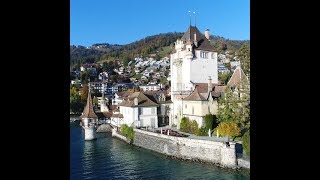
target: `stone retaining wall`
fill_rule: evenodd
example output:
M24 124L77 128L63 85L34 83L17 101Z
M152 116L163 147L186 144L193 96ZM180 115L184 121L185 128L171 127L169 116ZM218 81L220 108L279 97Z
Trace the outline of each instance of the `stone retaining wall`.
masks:
M235 143L230 142L229 146L223 142L219 142L203 140L186 138L182 137L176 137L150 132L145 131L137 129L134 129L135 133L133 143L134 145L155 151L164 154L172 156L183 159L198 160L211 163L218 164L225 167L235 168L239 166L237 166L237 161L235 147Z

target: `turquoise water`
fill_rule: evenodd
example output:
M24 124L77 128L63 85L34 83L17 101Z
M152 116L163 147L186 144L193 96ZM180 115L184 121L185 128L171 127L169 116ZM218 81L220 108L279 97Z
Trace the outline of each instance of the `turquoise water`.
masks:
M110 133L98 133L96 141L84 141L84 133L80 126L76 123L72 123L70 126L70 179L74 180L85 179L208 179L235 180L250 179L249 171L237 171L220 168L212 165L189 162L167 158L166 156L141 148L129 145L117 139L112 138Z

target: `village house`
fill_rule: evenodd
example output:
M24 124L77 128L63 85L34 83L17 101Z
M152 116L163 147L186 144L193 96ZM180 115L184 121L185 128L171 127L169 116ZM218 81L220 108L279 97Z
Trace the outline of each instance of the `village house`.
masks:
M158 126L158 121L157 110L158 104L149 99L148 97L141 92L135 92L131 94L126 98L118 105L119 107L120 112L123 116L123 118L118 125L125 124L129 126L140 127L150 127L157 128Z
M158 127L161 127L169 125L170 109L171 111L172 105L171 97L168 90L158 90L156 91L147 91L143 92L148 98L155 102L159 105L157 109L158 121Z
M218 99L221 95L222 92L224 92L226 86L219 86L218 84L214 84L212 83L210 78L209 78L207 83L198 83L194 84L194 88L193 92L189 95L183 98L181 102L182 106L181 112L177 112L183 116L181 117L187 117L191 120L196 120L197 123L199 128L203 126L204 126L204 119L205 115L209 114L213 114L216 115L218 111Z

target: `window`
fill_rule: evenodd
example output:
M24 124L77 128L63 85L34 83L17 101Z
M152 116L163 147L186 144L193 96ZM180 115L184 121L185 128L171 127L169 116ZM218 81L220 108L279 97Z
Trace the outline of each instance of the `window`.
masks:
M151 108L151 114L155 114L155 108Z
M200 57L203 58L207 59L208 57L208 52L205 52L201 51L200 53Z
M192 107L192 114L194 114L194 107Z
M185 104L185 110L187 108L187 104Z

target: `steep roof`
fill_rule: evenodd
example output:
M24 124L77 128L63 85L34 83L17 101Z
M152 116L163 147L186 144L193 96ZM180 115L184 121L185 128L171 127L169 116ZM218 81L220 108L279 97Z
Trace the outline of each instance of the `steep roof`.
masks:
M157 104L166 103L172 103L171 98L171 97L168 93L170 92L167 90L159 90L155 91L145 91L143 92L148 98L154 102L159 103ZM159 98L160 95L164 95L164 100L160 99Z
M227 85L234 86L238 85L242 80L248 81L248 78L247 77L241 68L238 66L234 71L234 72L231 77L227 84Z
M183 100L190 101L198 101L207 100L207 98L205 97L207 93L200 93L198 90L198 86L196 85L195 89L190 95L183 99Z
M188 96L183 99L183 100L190 101L195 101L208 100L209 93L208 92L208 83L193 83L195 84L195 88L193 92ZM213 82L213 87L210 91L211 95L213 98L217 98L221 96L221 92L222 94L225 90L227 86L222 86L218 84L214 84Z
M195 39L194 38L194 34L196 34L196 39L198 43L198 47L195 47L195 49L199 50L214 51L214 47L204 35L200 32L196 26L189 26L188 30L185 33L182 37L181 40L187 42L191 41L193 43Z
M212 96L216 98L220 97L223 92L225 92L225 90L227 86L215 86L213 91L212 92Z
M146 95L141 92L135 92L131 94L120 103L119 106L125 106L129 107L140 106L158 106L158 104L149 99ZM138 100L138 105L134 105L134 99L137 98Z
M87 102L85 107L83 111L83 114L79 117L82 118L98 118L93 109L93 106L91 96L90 89L88 92Z
M206 93L208 90L208 83L194 83L195 86L197 86L199 93ZM212 87L214 88L214 87L219 85L220 84L212 83ZM212 88L211 90L213 90Z

